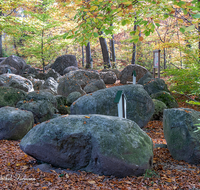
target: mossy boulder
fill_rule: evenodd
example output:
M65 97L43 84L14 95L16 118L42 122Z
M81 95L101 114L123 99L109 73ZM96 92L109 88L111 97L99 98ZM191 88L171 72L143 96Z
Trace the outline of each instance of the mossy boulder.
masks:
M151 119L152 120L162 120L163 118L163 113L164 109L167 109L167 106L163 102L156 99L153 99L154 107L155 105L155 110L153 115Z
M57 108L60 114L69 114L70 113L70 109L69 104L67 101L67 98L66 97L61 95L59 95L55 96L55 97L57 101Z
M33 126L34 122L33 115L32 113L28 111L24 111L13 107L9 107L8 106L0 108L0 140L4 139L9 140L18 140L23 138Z
M178 104L175 98L168 92L164 91L159 91L161 92L158 92L154 94L151 95L151 96L152 99L156 99L162 101L167 107L168 108L177 108L178 106Z
M200 164L200 130L197 130L197 128L200 124L200 112L196 111L192 109L184 108L175 108L171 109L166 109L164 110L163 121L164 135L167 142L167 146L173 158L177 160L183 160L191 164Z
M154 105L152 100L148 94L141 85L124 85L122 86L117 86L100 90L97 91L90 94L85 95L81 97L73 103L70 107L71 114L81 115L86 114L98 114L105 115L118 116L118 107L117 103L114 102L116 95L118 91L123 91L127 99L126 104L127 119L129 119L135 121L141 128L143 127L148 123L152 116L154 112Z
M21 140L20 147L25 153L41 161L52 164L54 166L64 168L69 168L76 171L79 170L96 173L102 175L113 175L119 177L123 177L135 175L138 176L144 174L147 169L151 169L153 156L153 144L151 138L133 121L112 116L94 115L71 115L67 116L62 116L52 119L48 122L44 122L36 126Z
M22 90L10 87L5 87L1 86L0 89L0 107L8 106L15 107L17 103L18 102L23 99L27 96L26 92Z

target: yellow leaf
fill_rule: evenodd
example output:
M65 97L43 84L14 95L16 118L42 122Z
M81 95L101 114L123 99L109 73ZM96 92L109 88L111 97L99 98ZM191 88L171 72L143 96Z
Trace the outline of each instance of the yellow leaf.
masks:
M97 6L93 6L89 9L92 11L98 9L98 7Z
M85 118L91 118L89 116L85 116Z
M16 163L16 166L20 166L19 162L17 165Z
M88 182L88 183L93 184L97 183L96 182L92 180L91 180L89 181Z
M105 19L102 17L96 17L99 19Z
M10 166L10 162L9 163L8 161L7 166Z
M123 4L125 5L129 5L133 3L130 1L125 2Z

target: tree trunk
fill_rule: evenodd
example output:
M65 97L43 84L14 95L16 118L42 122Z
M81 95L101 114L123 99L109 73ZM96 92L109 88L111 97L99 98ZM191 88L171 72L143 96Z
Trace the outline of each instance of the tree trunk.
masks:
M112 68L116 68L116 56L115 52L114 39L114 35L112 35L112 38L110 40L110 53L111 51L110 55L110 59L112 62ZM113 26L113 24L109 25L112 26Z
M135 43L133 41L133 48L132 59L131 64L136 64L136 47L137 47ZM134 23L134 31L136 31L137 27L136 23L135 25ZM136 22L135 20L134 22ZM136 18L135 17L135 19L136 19Z
M165 48L163 49L164 53L164 69L168 68L166 66L166 49Z
M82 66L84 69L84 46L82 46Z
M44 30L42 30L42 34L41 43L41 56L43 68L43 73L45 73L45 66L44 53L44 40L43 42L44 34Z
M3 53L2 42L2 33L0 33L0 57L3 57Z
M17 43L15 37L13 37L13 43L15 50L17 56L20 56L17 48Z
M91 62L92 58L91 57L91 52L90 43L89 41L86 47L86 66L87 70L89 68L91 68Z
M107 43L105 38L101 37L99 39L101 47L103 57L104 65L105 70L106 68L110 68L111 67L109 54L108 49ZM101 31L100 36L102 33Z

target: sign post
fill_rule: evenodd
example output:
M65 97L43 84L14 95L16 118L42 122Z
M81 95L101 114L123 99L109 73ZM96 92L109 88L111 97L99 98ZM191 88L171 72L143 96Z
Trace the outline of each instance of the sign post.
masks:
M155 71L157 67L158 70L158 78L160 78L160 51L162 50L154 50L153 53L153 59L154 65L153 72L153 76L155 79Z
M136 71L134 69L132 74L133 78L133 84L136 84Z
M114 102L118 104L118 117L122 118L126 118L126 97L124 93L122 91L118 91L115 98Z

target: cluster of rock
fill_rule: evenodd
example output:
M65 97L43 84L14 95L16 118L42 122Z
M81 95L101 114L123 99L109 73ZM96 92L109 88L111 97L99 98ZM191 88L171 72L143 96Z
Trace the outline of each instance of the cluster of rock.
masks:
M153 149L153 145L152 141L142 129L151 119L158 120L162 119L164 109L164 127L166 139L169 143L170 152L176 152L170 136L173 124L173 120L170 121L170 108L177 108L178 104L170 93L165 83L162 79L154 79L152 76L145 68L138 65L129 65L121 72L115 69L111 70L103 70L99 73L94 70L87 70L79 69L77 64L76 57L72 55L65 55L57 58L55 62L49 67L46 73L41 73L38 69L28 66L21 58L14 56L4 59L0 64L0 139L10 139L15 140L22 139L20 145L21 149L25 152L38 160L63 168L70 168L74 170L79 170L90 171L102 175L112 175L120 177L135 175L142 175L148 169L152 168ZM113 102L118 91L123 91L126 97L127 105L127 119L117 118L118 112L117 104ZM129 85L117 86L107 89L105 84L114 84L118 78L123 85L132 81L132 75L134 69L137 75L137 85ZM197 159L198 151L193 151L191 160ZM190 142L194 142L195 136ZM34 123L38 124L33 128Z

